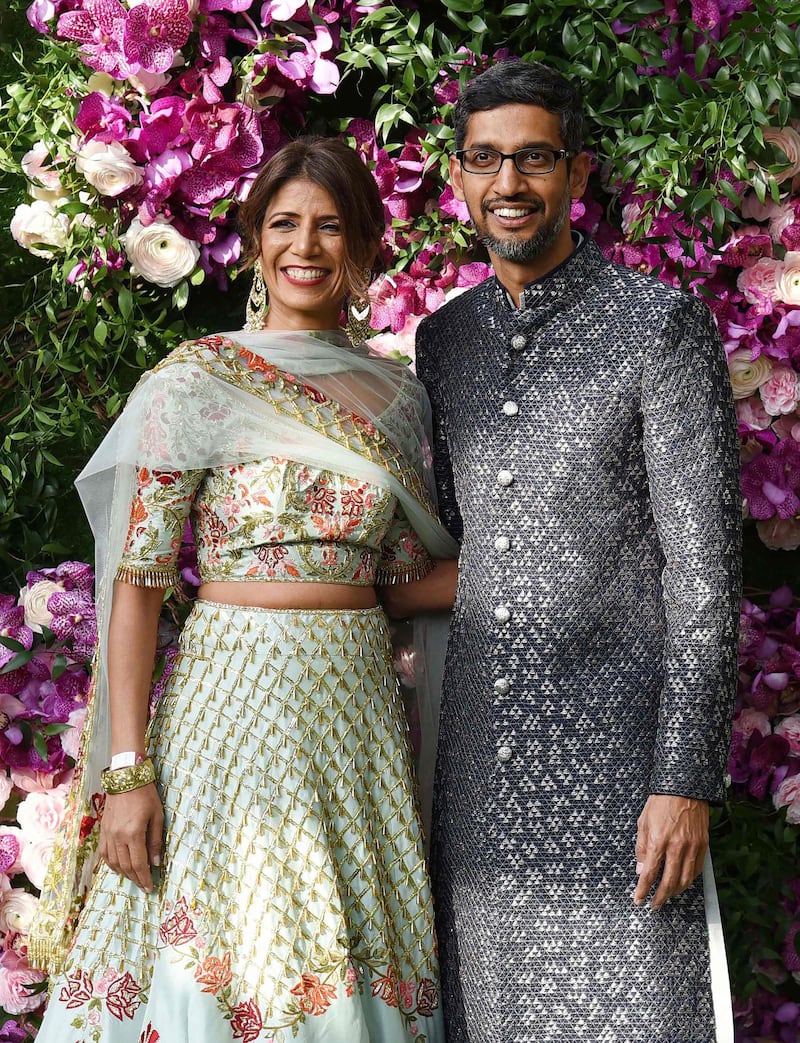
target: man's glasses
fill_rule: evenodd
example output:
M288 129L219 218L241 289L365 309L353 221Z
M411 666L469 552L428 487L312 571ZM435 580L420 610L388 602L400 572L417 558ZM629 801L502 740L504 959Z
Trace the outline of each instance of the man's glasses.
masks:
M487 175L499 172L505 160L511 159L519 172L524 175L539 175L552 173L558 160L572 157L577 153L564 149L555 150L547 148L524 148L508 155L490 148L477 147L468 149L457 150L455 154L464 170L469 173Z

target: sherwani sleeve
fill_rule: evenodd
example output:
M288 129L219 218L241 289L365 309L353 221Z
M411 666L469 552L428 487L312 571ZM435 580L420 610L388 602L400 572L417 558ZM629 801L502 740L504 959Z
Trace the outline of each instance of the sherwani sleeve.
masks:
M433 465L436 484L439 514L443 523L453 537L460 543L462 539L463 524L457 500L441 388L441 376L435 364L435 341L423 322L417 330L416 339L416 373L425 387L431 404Z
M652 341L644 364L642 387L643 440L653 514L664 557L662 583L666 630L663 664L664 677L650 791L722 802L737 675L737 647L741 574L741 505L737 432L729 377L721 342L709 310L694 298L685 297L673 310L663 330Z

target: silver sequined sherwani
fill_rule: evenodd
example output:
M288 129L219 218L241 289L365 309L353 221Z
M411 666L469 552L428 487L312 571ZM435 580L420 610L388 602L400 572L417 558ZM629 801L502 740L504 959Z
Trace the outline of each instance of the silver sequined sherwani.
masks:
M653 279L606 262L593 242L585 240L565 263L526 289L516 311L494 277L448 303L419 326L416 364L433 400L440 507L453 534L462 539L459 586L446 662L435 792L433 858L449 1043L712 1043L714 1035L702 886L698 884L659 912L634 907L636 820L650 792L721 799L733 701L739 600L740 510L737 441L727 368L711 315L702 303Z

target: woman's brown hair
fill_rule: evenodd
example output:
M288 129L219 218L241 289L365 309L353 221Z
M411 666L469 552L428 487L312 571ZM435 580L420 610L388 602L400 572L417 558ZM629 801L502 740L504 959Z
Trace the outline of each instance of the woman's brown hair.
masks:
M313 181L325 190L335 202L340 219L345 248L345 269L351 293L364 292L366 288L362 270L372 266L385 230L384 209L376 182L356 152L339 139L308 135L299 138L285 146L268 161L258 174L245 201L240 207L238 218L242 241L242 260L249 265L257 259L260 251L260 234L265 215L274 196L287 182L300 178Z

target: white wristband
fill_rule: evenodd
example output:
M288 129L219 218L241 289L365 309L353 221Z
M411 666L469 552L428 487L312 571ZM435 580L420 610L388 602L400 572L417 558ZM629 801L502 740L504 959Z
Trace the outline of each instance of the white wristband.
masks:
M136 765L139 754L135 751L128 751L112 755L109 767L111 770L115 770Z

